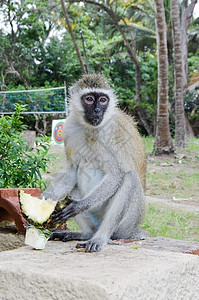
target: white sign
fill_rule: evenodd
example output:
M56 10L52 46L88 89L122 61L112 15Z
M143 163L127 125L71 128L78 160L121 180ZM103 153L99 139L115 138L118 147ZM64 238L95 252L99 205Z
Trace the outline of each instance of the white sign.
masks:
M51 140L51 144L56 145L62 145L63 143L63 128L65 120L66 119L62 119L58 120L53 120L52 123L52 129Z

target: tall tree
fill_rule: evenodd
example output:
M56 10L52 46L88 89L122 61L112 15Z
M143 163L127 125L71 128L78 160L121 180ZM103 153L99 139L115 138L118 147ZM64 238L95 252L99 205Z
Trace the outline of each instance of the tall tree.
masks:
M185 93L188 85L188 40L188 30L191 20L191 16L192 18L194 8L197 2L197 0L192 0L190 4L188 4L188 0L183 0L183 1L181 5L181 20L180 24L181 30L181 37L183 37L181 40L182 57L183 65L183 70L182 68L183 74L183 85L184 91Z
M157 117L157 121L156 134L154 146L154 154L163 154L173 152L173 145L169 128L169 124L168 101L168 59L167 44L166 29L165 12L163 0L155 0L156 24L157 43L158 61L158 100Z
M183 87L184 97L185 97L187 90L189 77L188 79L188 45L189 41L188 34L188 29L190 25L192 14L193 16L193 11L195 6L197 2L197 0L192 0L188 5L188 0L184 0L181 4L181 20L180 24L181 28L181 38L182 60L183 66L182 70L183 82ZM192 128L189 122L188 118L185 113L185 115L186 133L187 137L191 136L195 136Z
M46 8L51 9L56 15L56 5L50 1L40 1L36 0L33 2L26 0L12 1L4 0L0 8L0 12L3 26L0 32L1 45L0 50L0 64L1 72L4 82L7 77L15 78L17 83L23 83L27 88L30 84L30 79L35 67L38 53L44 48L44 45L50 34L53 28L56 28L56 23L52 16L47 15Z
M98 2L90 0L84 0L83 2L90 4L98 7L107 13L112 20L113 23L121 35L127 50L127 51L135 66L136 86L136 99L138 104L141 104L141 68L136 52L135 38L130 28L122 15L118 14L117 9L118 4L117 1L102 1ZM139 117L141 122L146 130L148 134L151 134L151 130L146 117L146 113L144 109L141 105L137 105L137 113ZM68 2L73 3L78 2L82 2L81 0L71 0ZM123 22L124 26L123 27L120 23L120 22L122 18ZM116 4L115 8L114 9L113 4ZM129 36L127 36L126 32L127 32Z
M80 51L73 31L69 18L65 5L64 0L61 0L62 7L64 15L69 31L75 47L79 61L83 72L85 74L87 73L86 69L84 65Z
M182 52L181 45L182 47L182 42L180 23L180 17L179 2L176 0L171 0L171 10L172 26L173 36L174 54L175 76L175 146L178 147L187 147L186 130L185 117L184 108L184 104L183 81L183 69Z

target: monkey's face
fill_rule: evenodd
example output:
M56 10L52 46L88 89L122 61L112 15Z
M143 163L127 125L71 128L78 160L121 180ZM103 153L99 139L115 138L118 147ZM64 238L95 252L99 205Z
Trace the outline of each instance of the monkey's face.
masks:
M82 95L81 100L84 110L84 115L85 121L94 126L98 126L102 121L104 116L104 114L109 104L109 97L105 94L103 93L92 92Z

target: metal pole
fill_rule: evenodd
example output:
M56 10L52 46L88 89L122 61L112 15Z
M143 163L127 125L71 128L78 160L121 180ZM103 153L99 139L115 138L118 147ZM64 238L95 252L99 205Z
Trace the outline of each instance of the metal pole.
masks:
M66 81L64 81L64 87L65 101L65 105L66 117L68 114L68 110L67 97L67 92L66 85Z

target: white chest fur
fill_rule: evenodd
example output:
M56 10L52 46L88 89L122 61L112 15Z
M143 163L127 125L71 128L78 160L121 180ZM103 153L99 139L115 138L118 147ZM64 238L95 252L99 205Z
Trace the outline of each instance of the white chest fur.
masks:
M85 196L99 184L105 174L105 167L102 162L103 161L101 155L100 151L100 147L99 140L97 143L97 130L94 135L94 133L88 130L85 130L81 127L76 126L71 128L65 127L64 141L66 146L66 153L68 158L71 162L73 167L77 169L78 188L80 192L81 197Z

